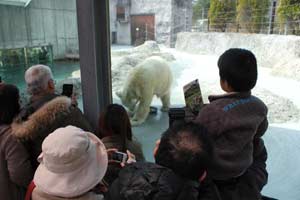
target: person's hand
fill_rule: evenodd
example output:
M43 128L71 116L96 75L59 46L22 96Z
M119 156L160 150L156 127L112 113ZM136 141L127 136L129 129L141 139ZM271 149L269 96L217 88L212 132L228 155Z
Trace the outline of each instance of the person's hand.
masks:
M136 162L136 158L134 154L133 154L128 150L126 151L128 158L126 162L127 163L120 163L123 168L126 164L136 163L134 162Z
M135 155L133 154L128 150L126 152L127 156L127 160L125 162L121 162L114 160L110 159L112 158L112 154L117 152L119 150L115 148L110 148L112 149L107 149L108 159L108 163L111 164L117 164L121 167L123 167L127 164L133 163L136 162Z
M136 158L135 155L128 150L126 152L128 156L127 162L126 163L128 164L136 162Z

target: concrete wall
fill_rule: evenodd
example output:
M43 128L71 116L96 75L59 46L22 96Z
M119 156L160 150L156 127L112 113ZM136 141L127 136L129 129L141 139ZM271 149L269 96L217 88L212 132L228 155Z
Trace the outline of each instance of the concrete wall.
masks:
M118 29L117 36L117 43L120 44L130 45L131 43L131 31L129 23L121 23L117 22L117 31Z
M117 21L116 12L117 12L116 10L117 0L110 0L110 22L111 40L112 38L112 32L116 32L117 36L116 40L117 44L130 45L131 43L130 20L129 22L129 20L126 22L121 22L121 23ZM126 12L125 10L126 13L130 13L130 8L131 7L127 6L125 8Z
M183 1L179 0L173 0L172 3L172 18L171 31L170 46L173 47L174 47L177 39L177 34L181 32L190 32L192 28L192 14L193 16L192 7L192 0L187 0Z
M25 8L21 7L0 5L0 48L15 48L27 46L33 46L47 44L52 44L53 48L54 58L63 58L66 53L73 52L78 52L78 34L77 27L76 4L76 0L34 0Z
M300 36L295 36L256 34L228 33L216 33L211 32L207 33L179 33L177 37L176 49L182 51L195 54L208 55L220 55L229 48L242 48L251 50L256 56L259 67L267 67L272 69L272 73L279 74L293 79L300 80Z
M117 31L116 13L116 10L117 0L110 0L109 8L110 10L110 31L113 32Z
M171 29L172 13L172 0L160 0L159 3L157 1L149 0L143 0L145 1L137 0L132 0L131 3L131 14L141 14L150 13L155 14L155 37L157 42L160 43L166 43L168 44L170 40Z

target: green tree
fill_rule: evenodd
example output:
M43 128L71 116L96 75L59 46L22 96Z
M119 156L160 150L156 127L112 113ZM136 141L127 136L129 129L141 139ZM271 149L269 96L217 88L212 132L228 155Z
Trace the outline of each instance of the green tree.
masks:
M279 3L278 10L277 8L278 15L278 19L280 23L280 26L281 30L285 30L283 29L285 28L289 29L288 33L296 34L299 35L300 33L300 27L299 29L300 23L300 4L299 0L280 0Z
M227 28L231 25L235 23L236 11L236 0L211 0L210 3L209 13L209 17L210 29L212 29L216 31L220 31L225 32Z
M251 33L259 33L263 27L269 26L268 25L268 21L269 5L270 1L268 0L238 0L237 9L237 22L238 26L246 30Z
M210 3L210 0L197 0L193 5L193 23L195 23L198 19L202 19L207 17L207 15Z

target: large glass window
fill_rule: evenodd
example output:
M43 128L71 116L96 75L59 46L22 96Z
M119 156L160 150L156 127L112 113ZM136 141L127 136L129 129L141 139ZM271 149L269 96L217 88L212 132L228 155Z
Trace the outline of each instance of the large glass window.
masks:
M297 199L296 189L299 185L296 180L300 175L295 168L300 163L299 154L300 129L299 122L300 95L296 92L300 85L300 64L298 45L300 41L299 32L299 3L288 3L280 0L234 1L206 0L162 0L158 2L151 0L110 0L110 24L113 41L112 50L112 77L114 101L120 103L120 98L116 95L116 91L122 90L126 84L129 72L151 56L159 56L167 61L171 67L174 79L171 88L171 107L185 106L183 90L184 85L195 79L199 80L204 102L208 102L208 95L223 93L219 83L219 77L217 63L219 56L226 50L230 48L243 48L251 50L256 56L258 63L258 79L257 84L252 93L262 99L268 107L269 128L264 138L269 154L268 162L269 182L263 193L282 199ZM159 98L153 97L151 106L158 108L158 111L152 110L144 122L134 128L135 135L142 143L148 160L153 160L151 152L155 139L159 138L161 133L168 125L168 114L160 111L162 104ZM121 12L120 7L128 20L118 20ZM165 81L158 78L152 82Z
M226 50L230 48L245 48L250 50L256 55L258 62L258 82L252 93L262 99L268 107L269 127L264 139L269 155L268 161L269 181L264 190L265 194L281 199L297 199L299 195L298 191L300 174L297 168L300 163L299 155L300 129L299 121L300 113L300 97L297 92L300 85L300 60L299 55L300 31L300 4L295 1L271 0L241 1L213 0L110 0L110 18L112 73L113 102L122 103L116 93L123 89L131 71L141 63L153 56L161 57L169 64L173 75L173 80L170 91L170 107L181 107L185 105L183 90L184 85L195 79L199 80L204 102L208 103L208 95L223 93L219 83L219 77L217 63L219 56ZM63 82L73 82L79 98L81 94L79 64L78 37L75 0L60 0L0 1L0 75L5 82L15 84L22 90L23 99L27 98L24 79L24 71L33 64L47 64L52 68L57 84L57 89L60 94ZM151 102L150 112L144 122L134 127L134 135L141 142L147 160L153 161L152 151L155 141L168 126L168 112L161 112L162 104L161 99L154 96ZM157 76L154 82L165 81Z

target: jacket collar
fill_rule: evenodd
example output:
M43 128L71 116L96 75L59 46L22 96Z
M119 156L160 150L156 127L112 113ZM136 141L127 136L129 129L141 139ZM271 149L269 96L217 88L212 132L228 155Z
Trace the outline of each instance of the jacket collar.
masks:
M251 91L247 91L249 92L232 92L219 95L210 95L208 98L210 102L220 99L229 98L246 98L251 96Z
M47 94L39 95L34 95L30 97L30 104L37 102L43 102L48 101L54 98L59 96L58 94L52 93L45 93Z
M15 119L11 126L13 135L14 135L18 138L23 139L30 139L34 138L42 131L52 126L57 120L61 120L62 119L58 119L58 116L70 113L71 103L71 99L69 98L60 96L53 99L43 105L37 110L27 118L27 120L23 120L19 117Z

